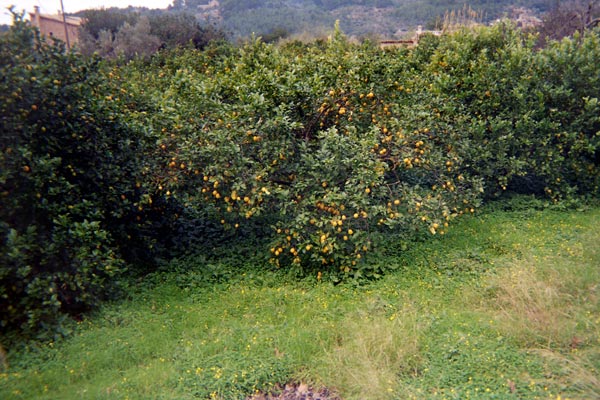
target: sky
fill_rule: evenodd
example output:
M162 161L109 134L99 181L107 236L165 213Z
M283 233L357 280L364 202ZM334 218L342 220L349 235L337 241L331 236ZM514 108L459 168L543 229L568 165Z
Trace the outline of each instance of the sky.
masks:
M65 13L72 13L84 9L116 7L125 8L129 6L143 6L151 9L158 8L167 8L174 0L63 0ZM15 10L21 12L25 9L28 20L28 13L33 11L33 7L36 5L40 7L40 12L44 14L56 14L61 8L61 4L60 0L0 0L0 24L11 24L12 18L7 9L10 5L15 5Z

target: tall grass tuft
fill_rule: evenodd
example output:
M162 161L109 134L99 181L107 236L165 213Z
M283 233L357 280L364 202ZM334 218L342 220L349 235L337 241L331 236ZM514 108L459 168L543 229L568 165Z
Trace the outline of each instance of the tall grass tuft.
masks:
M410 375L420 367L420 342L425 328L419 320L415 307L409 303L397 307L388 307L396 311L386 311L383 305L380 310L367 312L356 312L344 319L339 326L335 345L325 351L322 358L315 364L317 372L325 382L343 387L348 398L375 400L397 398L397 389L402 376Z

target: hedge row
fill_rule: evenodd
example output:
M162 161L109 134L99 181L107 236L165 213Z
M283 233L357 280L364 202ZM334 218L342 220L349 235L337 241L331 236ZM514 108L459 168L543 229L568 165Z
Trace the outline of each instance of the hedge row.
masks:
M532 40L510 25L476 28L441 37L426 37L417 48L382 51L371 43L351 44L337 28L330 39L308 44L294 42L276 46L253 40L239 47L223 45L202 51L186 50L157 54L151 61L115 66L67 52L60 45L48 44L18 19L9 33L0 37L0 105L1 109L0 174L0 324L31 332L56 321L58 316L79 313L92 307L112 292L132 261L148 262L157 256L157 248L169 241L170 254L184 248L190 251L229 235L260 236L273 265L335 279L375 277L383 272L381 265L367 261L381 235L391 231L409 237L415 233L444 234L454 219L507 191L535 193L556 201L569 196L598 196L600 180L600 44L597 30L535 51Z

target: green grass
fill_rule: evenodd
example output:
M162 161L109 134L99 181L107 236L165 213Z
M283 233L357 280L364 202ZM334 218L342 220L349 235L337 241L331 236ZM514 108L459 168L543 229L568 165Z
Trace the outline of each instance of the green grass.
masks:
M66 339L9 352L10 369L0 375L0 399L180 399L203 398L241 399L256 390L268 390L277 384L296 380L333 389L345 399L505 399L581 399L600 398L600 236L600 207L576 211L533 210L524 206L506 210L489 210L458 222L448 235L421 242L405 250L392 236L382 249L382 255L373 260L394 271L367 285L334 285L311 278L298 280L282 272L262 271L243 260L209 264L202 259L177 262L191 266L187 271L157 274L135 287L128 301L107 305L93 316L77 325Z

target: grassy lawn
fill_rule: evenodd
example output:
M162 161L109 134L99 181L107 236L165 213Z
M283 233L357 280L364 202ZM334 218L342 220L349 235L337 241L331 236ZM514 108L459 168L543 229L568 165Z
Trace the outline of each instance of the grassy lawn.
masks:
M447 235L420 242L403 252L401 243L392 236L375 261L393 270L378 281L360 285L348 284L335 285L315 277L299 280L279 271L271 272L247 265L253 259L241 257L209 264L201 259L185 261L190 267L177 273L156 274L133 288L129 300L106 306L90 318L77 324L67 339L9 353L10 369L0 375L0 399L184 399L199 398L242 399L256 390L267 390L277 383L293 381L329 387L345 399L430 399L502 398L579 399L600 398L600 207L574 211L532 210L525 206L502 210L487 209L456 224Z

